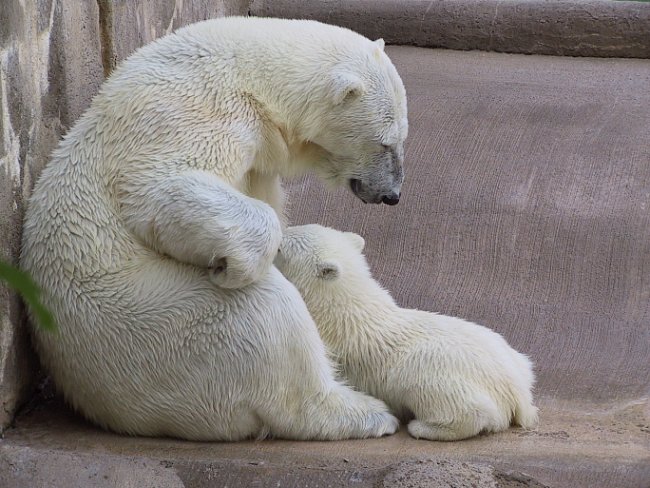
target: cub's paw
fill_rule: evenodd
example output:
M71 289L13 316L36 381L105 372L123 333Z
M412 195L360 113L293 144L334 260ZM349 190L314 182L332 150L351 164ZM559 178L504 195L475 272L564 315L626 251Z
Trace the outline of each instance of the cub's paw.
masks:
M399 420L389 412L377 412L369 415L367 422L367 437L380 437L393 434L399 429Z
M389 410L386 404L382 401L368 395L355 391L353 399L348 398L348 401L352 400L349 413L350 416L348 425L352 427L353 432L351 437L361 438L378 437L394 434L399 428L399 421Z

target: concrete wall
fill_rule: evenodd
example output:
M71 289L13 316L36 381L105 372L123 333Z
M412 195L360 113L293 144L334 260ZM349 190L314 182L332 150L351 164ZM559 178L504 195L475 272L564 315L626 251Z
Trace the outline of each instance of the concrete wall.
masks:
M15 263L19 254L21 225L25 202L52 149L60 138L88 105L104 78L118 62L138 47L185 24L213 17L227 15L247 15L249 0L143 0L135 2L128 0L0 0L0 133L2 137L0 148L0 259ZM38 369L34 355L30 352L22 307L16 296L0 284L0 432L10 421L18 405L28 394Z

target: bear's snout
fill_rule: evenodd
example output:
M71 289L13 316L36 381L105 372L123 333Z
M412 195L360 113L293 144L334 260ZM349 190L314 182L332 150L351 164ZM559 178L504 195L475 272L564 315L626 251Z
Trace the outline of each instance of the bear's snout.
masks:
M382 203L389 205L395 205L399 203L400 198L400 194L395 193L391 193L391 194L383 196L382 199Z
M395 205L399 202L401 194L399 191L392 190L387 193L382 192L369 188L357 179L350 179L350 187L355 196L356 196L365 203L377 204L382 203L389 205Z

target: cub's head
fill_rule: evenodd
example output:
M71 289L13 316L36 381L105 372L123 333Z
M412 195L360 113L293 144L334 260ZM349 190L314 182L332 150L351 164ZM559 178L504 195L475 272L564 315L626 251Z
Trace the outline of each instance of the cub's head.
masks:
M318 225L310 225L290 227L285 231L282 242L274 263L285 277L298 289L310 308L317 302L323 302L331 298L358 293L358 285L371 278L367 263L362 253L365 243L363 237L350 232L342 232Z
M364 43L352 52L348 48L328 70L322 81L324 97L318 97L317 106L304 138L323 149L325 156L321 158L315 170L326 180L338 185L348 186L355 195L366 203L382 203L394 205L399 201L403 179L404 145L408 130L406 96L402 81L391 61L385 53L383 40L372 42L362 37Z

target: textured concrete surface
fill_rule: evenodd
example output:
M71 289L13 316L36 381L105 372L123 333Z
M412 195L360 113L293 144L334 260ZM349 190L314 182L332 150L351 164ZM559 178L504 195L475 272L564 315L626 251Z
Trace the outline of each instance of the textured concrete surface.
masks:
M510 444L508 436L482 440L495 461L517 456L509 468L527 473L549 486L649 487L650 473L650 220L650 93L650 60L547 57L395 47L388 50L404 80L409 98L410 133L406 153L406 179L400 204L395 207L369 208L343 190L332 194L311 178L291 184L290 217L294 223L316 222L362 233L366 240L366 251L375 276L389 287L401 305L460 316L488 326L502 333L514 347L532 356L539 379L536 392L542 407L542 423L529 450L520 438ZM481 452L476 445L461 444L441 447L450 456Z
M532 356L537 366L539 395L572 401L590 401L611 404L648 397L650 390L650 174L650 91L650 60L603 59L532 56L395 47L388 50L404 80L408 96L410 127L406 150L405 181L399 206L367 207L346 191L328 192L312 179L291 184L290 217L294 223L320 222L345 230L355 229L366 238L366 252L376 277L387 285L401 305L459 316L489 326L504 334L516 348Z
M529 432L513 429L504 433L451 443L420 441L410 438L404 429L394 436L362 441L325 442L255 441L236 443L199 443L165 439L129 438L101 431L53 403L49 403L18 419L16 427L8 430L0 445L0 485L7 488L138 487L183 487L246 486L271 487L283 486L372 487L484 487L647 488L650 477L649 423L645 404L632 402L604 408L543 400L541 404L541 426L536 432Z
M499 330L516 348L531 355L537 367L541 424L535 432L515 430L454 443L415 441L404 432L383 439L324 443L271 441L229 444L119 437L90 426L54 402L45 403L19 418L0 443L0 487L242 486L434 486L647 488L650 477L650 329L647 324L650 318L650 141L647 136L650 123L650 61L532 56L395 47L387 49L404 79L409 97L410 134L407 146L406 180L401 203L395 207L367 207L344 190L331 193L310 178L289 184L292 222L318 222L363 234L374 275L389 287L402 305L462 316Z
M19 251L23 206L33 184L58 140L86 108L105 76L116 62L141 45L182 25L218 15L247 13L248 0L175 0L132 2L121 0L1 0L0 5L0 133L2 137L0 148L0 259L15 263ZM23 325L24 316L22 308L15 295L0 284L0 432L10 421L17 405L26 395L38 368L30 349Z
M487 0L324 0L252 0L251 9L252 15L297 18L308 18L351 28L371 38L383 37L390 44L438 47L460 50L480 50L515 53L579 56L625 57L650 58L650 3L603 0L524 0L517 1Z

